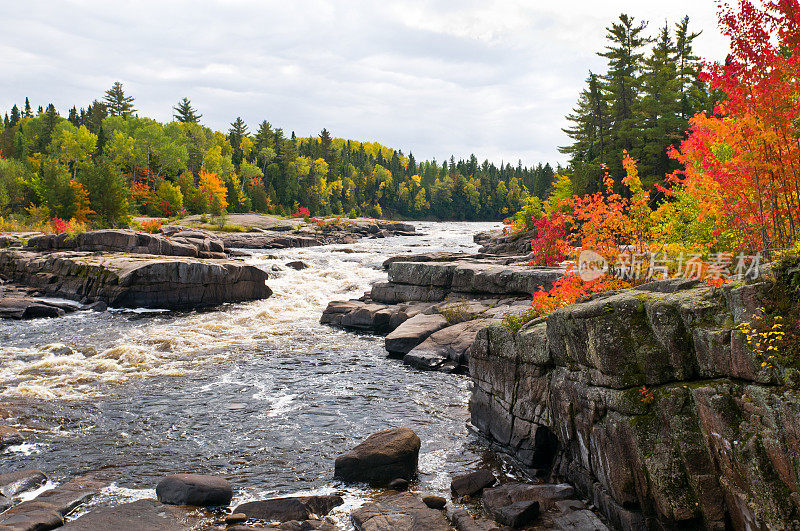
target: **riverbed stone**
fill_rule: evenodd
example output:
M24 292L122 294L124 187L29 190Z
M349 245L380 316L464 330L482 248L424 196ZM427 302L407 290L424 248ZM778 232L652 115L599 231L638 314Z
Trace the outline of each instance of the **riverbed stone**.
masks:
M352 520L358 530L366 531L447 531L451 529L450 524L441 511L431 509L415 493L401 493L366 503L351 513Z
M0 514L0 530L19 531L43 531L57 528L62 526L64 522L63 516L54 505L46 502L33 500L21 503L11 508Z
M157 498L161 503L175 505L211 506L227 506L232 499L233 491L230 482L221 477L195 474L175 474L166 477L159 482L156 488Z
M471 496L482 491L484 489L490 487L496 483L496 478L490 470L484 469L479 470L455 477L451 482L451 493L456 497Z
M447 499L441 496L431 495L427 495L422 497L422 501L429 507L433 509L444 509L447 503Z
M346 482L362 482L377 486L383 486L397 478L412 480L416 475L421 442L419 438L412 430L404 428L397 428L374 433L350 451L337 457L335 463L335 477Z
M415 347L423 342L432 334L444 328L448 325L446 318L438 314L418 314L404 322L393 331L386 336L385 343L386 350L393 355L405 355Z
M236 507L234 512L246 515L248 519L254 519L286 522L307 520L314 515L320 517L329 514L334 508L343 504L343 499L336 495L313 495L307 496L281 497L244 503Z
M526 526L533 522L540 515L540 505L538 501L519 501L503 507L493 513L499 523L515 528Z
M285 264L287 268L288 267L295 270L303 270L309 268L309 265L302 261L296 260L298 261L292 261Z

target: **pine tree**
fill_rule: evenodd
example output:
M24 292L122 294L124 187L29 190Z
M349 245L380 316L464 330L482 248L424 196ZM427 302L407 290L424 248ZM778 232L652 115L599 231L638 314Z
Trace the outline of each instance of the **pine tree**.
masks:
M11 126L8 114L7 112L4 117L4 128L6 129L10 127Z
M125 95L122 83L118 81L113 84L111 88L105 92L104 101L109 115L127 117L135 112L133 104L135 98Z
M16 104L12 107L11 111L10 120L10 126L12 127L19 123L20 119L21 119L20 112Z
M77 127L80 125L80 119L78 115L78 112L75 106L74 106L69 110L68 119L71 123Z
M32 117L32 111L28 96L25 100L24 116L27 117Z
M189 99L185 97L172 109L177 112L172 116L178 121L184 123L198 123L202 115L197 113L197 110L193 108Z
M41 105L38 107L37 116L44 114L44 109Z

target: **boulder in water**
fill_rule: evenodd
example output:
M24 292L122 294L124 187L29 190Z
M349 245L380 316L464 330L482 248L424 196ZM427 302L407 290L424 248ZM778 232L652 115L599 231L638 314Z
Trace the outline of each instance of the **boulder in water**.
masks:
M335 478L348 482L364 482L376 486L384 486L398 478L409 480L416 475L421 442L418 436L410 429L401 428L382 431L371 435L352 450L337 457L335 463Z
M4 425L0 425L0 450L2 450L9 446L21 444L25 441L22 436L16 429Z
M220 477L194 474L176 474L165 477L156 487L156 493L159 501L166 504L179 505L208 506L226 506L230 503L233 493L231 485L228 481Z
M470 496L479 492L485 488L490 487L495 484L496 479L492 472L486 469L482 469L477 471L455 477L451 482L451 491L453 495L457 497Z
M297 260L299 261L295 261L289 262L285 266L296 270L301 270L309 268L309 265L304 262Z

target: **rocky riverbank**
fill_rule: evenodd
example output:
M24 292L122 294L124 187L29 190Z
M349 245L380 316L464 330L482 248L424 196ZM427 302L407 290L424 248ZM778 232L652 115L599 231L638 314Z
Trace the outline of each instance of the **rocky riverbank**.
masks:
M127 307L187 309L266 298L272 293L266 285L268 274L256 268L231 259L243 255L235 249L275 249L312 246L356 241L363 237L383 237L417 234L413 225L397 222L362 220L322 224L311 229L296 219L277 226L275 218L250 215L251 221L263 224L269 222L270 229L254 227L248 233L213 232L197 228L174 225L165 225L157 235L127 230L100 230L76 234L27 234L2 236L0 240L0 280L11 282L0 295L0 318L25 319L41 317L57 317L93 304ZM81 301L82 305L42 300L41 295Z
M501 321L504 316L521 312L530 307L530 294L540 288L548 289L564 272L558 268L532 268L514 258L500 258L492 256L449 253L430 254L390 257L383 265L388 271L388 281L376 283L368 293L356 300L330 302L323 314L321 323L357 331L386 334L385 345L390 355L401 358L405 363L421 369L463 373L468 366L468 349L481 329Z
M230 480L221 476L178 473L164 477L155 487L156 497L115 505L86 506L115 480L113 470L90 473L52 487L46 475L38 469L0 473L0 529L14 531L62 529L93 531L112 529L146 531L202 529L236 531L267 529L335 531L343 527L342 513L332 518L331 513L346 502L340 494L310 494L267 498L231 505L236 491ZM356 529L366 531L494 531L507 526L513 528L589 529L603 531L608 528L576 496L570 485L543 485L498 479L490 470L481 469L452 478L450 499L416 490L415 483L422 442L411 429L392 429L372 434L348 452L335 458L334 474L342 486L368 484L376 488L375 497L350 511L347 519ZM489 517L472 516L480 505ZM14 444L21 442L18 432Z
M796 527L800 521L800 498L795 460L800 441L794 428L800 418L800 402L791 387L796 370L773 370L752 352L736 325L751 320L764 299L768 284L730 285L718 290L683 281L658 282L623 292L594 295L591 300L566 307L511 334L501 326L483 329L470 351L470 368L475 384L471 402L472 424L504 450L512 455L533 474L565 478L600 508L616 529L704 528L709 529L783 529Z

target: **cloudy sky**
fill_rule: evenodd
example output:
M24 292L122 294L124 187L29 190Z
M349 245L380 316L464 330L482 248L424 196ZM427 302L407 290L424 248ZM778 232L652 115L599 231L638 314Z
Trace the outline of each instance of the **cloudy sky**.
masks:
M717 27L713 0L678 1L562 0L555 2L503 0L375 0L103 0L0 2L0 108L4 111L30 97L34 107L53 102L63 115L72 105L85 106L117 80L122 81L142 115L171 120L171 106L186 95L204 116L203 124L222 130L238 115L254 128L262 119L302 136L315 134L325 126L337 137L377 141L423 158L476 155L496 162L522 159L525 164L563 161L556 148L567 140L561 130L589 71L603 72L605 61L594 54L604 46L605 29L621 12L650 21L650 30L689 14L695 28L705 30L695 46L700 56L719 60L728 48Z

